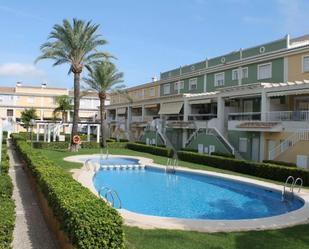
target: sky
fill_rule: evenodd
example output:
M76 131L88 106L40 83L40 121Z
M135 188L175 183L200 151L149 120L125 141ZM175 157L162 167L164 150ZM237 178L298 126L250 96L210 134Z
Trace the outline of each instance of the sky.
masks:
M18 80L27 85L39 85L46 82L50 86L72 88L73 84L73 76L67 74L69 66L65 65L53 67L52 61L48 60L34 64L34 60L40 53L40 45L45 42L54 24L60 24L64 18L71 20L75 17L101 25L99 31L109 43L100 49L114 55L118 59L114 61L120 71L124 73L124 82L127 87L149 82L153 76L159 77L160 73L182 66L234 51L239 49L253 46L281 38L288 34L294 37L309 33L308 21L309 5L309 0L158 0L90 0L86 1L74 0L44 0L0 0L0 86L14 86Z

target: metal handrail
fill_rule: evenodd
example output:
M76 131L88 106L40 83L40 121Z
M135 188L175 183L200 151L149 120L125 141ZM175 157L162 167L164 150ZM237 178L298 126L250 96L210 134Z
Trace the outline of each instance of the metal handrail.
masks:
M289 176L286 180L284 185L282 193L282 197L284 198L285 196L287 184L288 184L290 179L292 179L291 186L290 185L290 190L293 194L293 185L295 182L295 180L293 176Z
M299 185L297 193L299 193L303 185L303 181L302 178L297 178L294 183L292 187L292 193L298 181L300 181L300 185Z
M90 169L89 162L90 164L91 159L87 159L84 163L85 168L86 166L87 171L91 170Z
M112 207L115 207L115 201L114 194L118 200L120 210L122 207L122 203L120 198L117 192L114 190L108 187L104 186L98 191L98 193L100 198L102 199L102 195L101 193L102 191L106 191L104 195L104 199L109 203L110 203ZM108 196L109 194L112 199L112 203L111 204L108 200Z

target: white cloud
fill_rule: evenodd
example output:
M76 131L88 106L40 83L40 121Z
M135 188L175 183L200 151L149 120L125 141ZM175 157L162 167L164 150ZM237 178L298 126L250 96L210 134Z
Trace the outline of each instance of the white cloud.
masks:
M37 68L32 64L12 63L3 63L5 64L0 64L0 76L6 76L10 77L14 76L31 77L35 77L33 78L40 77L41 77L45 75L44 71L41 70Z

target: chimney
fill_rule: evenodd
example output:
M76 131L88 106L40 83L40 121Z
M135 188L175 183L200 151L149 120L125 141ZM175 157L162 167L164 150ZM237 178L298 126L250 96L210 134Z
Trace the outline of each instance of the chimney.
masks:
M17 82L16 85L17 87L21 87L22 86L22 82Z
M157 77L155 76L152 77L152 82L156 82L157 81Z
M46 88L47 86L47 84L46 83L42 83L41 86L42 88Z

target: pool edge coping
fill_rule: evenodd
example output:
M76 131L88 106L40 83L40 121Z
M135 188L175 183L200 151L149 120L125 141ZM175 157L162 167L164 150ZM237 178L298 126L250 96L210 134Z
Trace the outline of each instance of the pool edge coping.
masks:
M278 215L270 217L251 219L229 220L216 220L198 219L176 218L147 215L137 213L124 209L118 209L118 211L124 219L126 225L133 226L145 229L166 229L185 230L203 232L232 232L241 231L264 230L277 229L289 227L297 225L309 223L309 191L303 188L301 193L295 193L296 196L304 201L304 205L298 209L285 214ZM178 166L175 171L192 173L211 176L219 177L265 188L282 192L283 185L263 181L242 176L232 175L204 170L186 168L186 167ZM83 165L80 169L73 169L69 171L73 173L73 178L89 189L97 196L99 195L93 185L92 181L95 171L86 169ZM152 159L143 157L124 155L109 155L109 157L117 157L137 159L139 160L141 164L156 168L165 169L165 166L154 163ZM100 154L90 154L86 155L78 155L66 157L63 159L66 161L81 163L81 158L94 158L100 156Z

